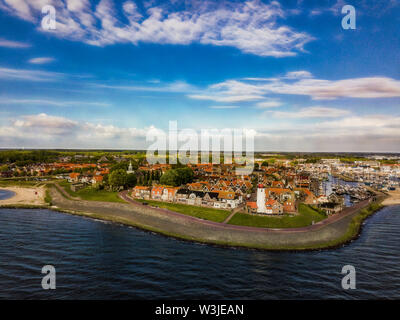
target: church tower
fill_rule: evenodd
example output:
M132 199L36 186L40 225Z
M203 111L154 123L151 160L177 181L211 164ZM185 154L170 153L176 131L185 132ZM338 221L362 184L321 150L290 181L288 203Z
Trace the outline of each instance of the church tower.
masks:
M134 172L131 161L130 161L127 172L127 174L134 173Z

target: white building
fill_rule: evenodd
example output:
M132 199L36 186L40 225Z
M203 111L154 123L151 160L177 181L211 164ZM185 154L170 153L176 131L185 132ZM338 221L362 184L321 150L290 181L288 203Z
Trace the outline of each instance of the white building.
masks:
M127 172L127 174L130 174L135 172L133 169L131 161L130 161Z
M259 184L257 190L257 213L267 213L266 204L265 206L266 200L265 189L263 185L261 184Z

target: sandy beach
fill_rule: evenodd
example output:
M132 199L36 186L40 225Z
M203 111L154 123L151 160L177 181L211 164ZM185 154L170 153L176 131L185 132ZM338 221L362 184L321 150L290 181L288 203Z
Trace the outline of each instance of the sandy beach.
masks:
M12 197L4 200L0 200L0 206L5 205L41 205L45 204L44 198L45 196L45 191L44 187L31 188L19 187L13 187L9 186L11 187L1 188L2 189L12 191L16 194Z
M397 190L393 191L388 191L389 197L382 202L383 205L400 205L400 190Z

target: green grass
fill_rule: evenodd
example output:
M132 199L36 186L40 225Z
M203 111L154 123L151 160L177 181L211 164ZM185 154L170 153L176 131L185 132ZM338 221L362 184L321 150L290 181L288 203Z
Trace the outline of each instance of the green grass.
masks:
M299 209L299 215L291 216L287 215L276 217L256 215L249 214L243 213L236 213L229 222L229 224L255 227L268 228L295 228L308 226L312 224L312 221L318 222L326 218L326 216L320 212L304 204L300 204Z
M45 199L44 197L45 202L49 205L52 205L52 197L51 197L49 189L47 187L45 194Z
M225 210L216 209L189 205L175 203L171 203L151 200L146 200L136 199L140 202L145 202L150 205L171 210L172 211L199 218L216 222L222 222L229 216L230 212Z
M94 201L114 202L118 202L125 203L125 201L118 196L118 192L114 192L105 190L98 190L91 187L87 187L82 189L75 192L71 190L70 185L67 181L62 181L57 184L63 187L68 194L72 197L77 197L83 200Z
M39 183L39 181L27 181L9 180L0 180L0 187L14 186L27 187L33 186Z

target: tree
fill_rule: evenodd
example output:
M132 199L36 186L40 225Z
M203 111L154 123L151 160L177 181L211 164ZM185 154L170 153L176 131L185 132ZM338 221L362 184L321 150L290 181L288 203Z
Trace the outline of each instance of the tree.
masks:
M171 169L166 172L161 176L160 180L161 184L169 185L174 186L179 186L193 181L194 175L194 174L191 168L185 167L186 168Z
M177 186L177 173L175 169L172 169L167 171L161 176L160 181L161 184L173 186Z
M112 173L114 171L118 170L122 170L127 171L128 167L128 162L120 162L120 163L113 165L110 169L110 173Z
M134 187L137 183L137 178L135 174L133 173L129 173L131 174L127 174L127 179L126 186L129 187Z
M178 182L177 180L178 185L180 185L192 182L194 177L194 174L192 169L188 167L184 167L186 168L182 168L176 169L178 178Z
M121 169L118 169L110 173L108 178L110 186L113 188L111 189L117 189L121 187L124 187L127 183L127 174L125 170Z

